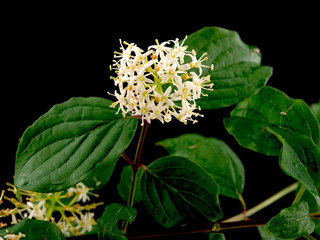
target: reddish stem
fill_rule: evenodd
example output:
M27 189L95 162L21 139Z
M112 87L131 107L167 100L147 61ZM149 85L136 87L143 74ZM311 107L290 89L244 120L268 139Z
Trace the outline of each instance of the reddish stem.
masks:
M134 164L134 163L132 159L123 152L121 155L121 157L123 157L132 167Z
M139 148L137 157L136 161L134 165L136 171L140 166L140 160L143 147L146 136L147 131L149 124L148 122L143 123L145 124L143 131L143 134Z
M242 221L225 223L216 223L212 229L206 229L198 230L183 232L166 233L162 234L148 235L142 236L128 237L128 240L139 239L151 238L162 237L170 236L185 235L193 234L198 233L216 233L227 230L234 229L243 228L254 227L262 225L265 225L267 221L263 220L250 220L246 221Z

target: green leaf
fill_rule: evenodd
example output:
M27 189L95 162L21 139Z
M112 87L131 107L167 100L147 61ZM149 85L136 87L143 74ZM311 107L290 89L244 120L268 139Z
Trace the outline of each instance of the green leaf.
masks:
M279 165L285 173L301 182L313 195L319 203L320 174L318 170L320 166L319 125L317 120L311 110L306 103L300 100L290 98L280 91L270 87L264 87L257 94L242 102L232 111L230 118L225 119L225 125L228 131L233 134L239 143L244 147L269 155L279 155Z
M270 220L266 225L264 229L266 233L270 234L276 237L285 238L285 239L292 238L302 237L303 235L310 234L315 230L315 224L309 215L309 211L308 204L304 202L300 202L282 210L279 214Z
M37 240L41 239L52 240L65 240L65 238L63 234L57 226L52 223L48 222L49 221L35 220L27 218L17 224L12 226L5 229L1 229L0 232L0 237L4 237L4 236L9 233L6 232L17 234L21 233L26 235L24 237L20 239L27 240Z
M314 219L315 223L316 223L315 232L320 238L320 220L316 219Z
M311 213L316 212L318 212L320 209L320 207L317 202L314 196L310 192L309 190L305 188L303 184L300 183L297 188L296 191L296 198L298 198L297 202L299 202L303 201L308 203L309 209Z
M320 197L319 193L320 185L320 174L318 170L320 165L320 147L312 142L311 139L303 135L297 134L290 131L284 130L281 128L271 126L266 128L266 130L274 134L279 140L283 145L283 146L280 152L279 160L279 164L283 171L288 175L294 178L302 183L310 192L318 203L320 205Z
M117 186L118 192L120 196L123 200L127 202L128 200L129 193L131 184L132 174L133 174L131 166L124 166L120 177L120 181ZM142 174L143 171L142 168L139 168L136 176L137 178L135 194L134 199L134 204L138 203L138 202L142 201L142 198L140 192L140 181Z
M212 83L214 83L214 91L206 91L207 97L201 98L197 103L204 109L214 109L229 106L237 103L252 95L265 85L272 74L272 67L261 66L261 55L258 48L243 43L238 34L234 31L216 27L206 27L188 36L185 42L189 50L194 49L199 57L207 51L208 60L203 63L209 66L214 63L214 72L207 68L203 68L203 75L210 74Z
M320 205L320 197L319 193L320 181L319 183L320 178L317 161L320 161L320 151L319 147L315 147L312 156L317 159L309 158L309 163L304 162L298 155L292 146L284 140L283 147L280 154L279 160L279 164L282 169L287 175L291 176L302 183L309 191Z
M25 131L19 144L16 156L15 175L15 185L20 188L41 192L52 192L64 190L72 186L81 181L92 178L99 173L104 172L106 180L110 178L117 160L122 152L130 143L134 135L137 124L137 119L133 118L123 118L117 115L115 110L110 108L111 101L101 98L91 97L89 98L73 98L61 104L57 104L41 117L31 126Z
M220 233L210 233L209 236L209 240L226 240L225 235Z
M176 156L169 156L158 159L148 166L143 173L141 181L141 193L143 201L145 205L151 214L162 226L171 227L180 222L184 221L189 217L203 216L212 222L216 221L222 217L222 213L220 208L218 196L219 192L219 188L211 176L210 176L197 164L185 158Z
M261 240L283 240L283 238L281 238L275 237L266 233L265 234L264 227L265 226L259 226L258 227L257 226L259 233L261 237ZM294 239L289 239L292 240Z
M124 240L128 239L125 236L125 231L119 229L118 226L118 221L123 220L129 221L131 223L133 222L135 218L137 213L135 209L132 207L123 206L123 205L116 203L114 203L107 206L106 207L102 216L102 217L97 220L99 228L99 232L98 235L100 240L106 240L104 239L115 240Z
M315 103L311 105L311 108L315 115L318 120L319 123L320 121L320 98L318 102L319 103Z
M195 162L205 169L210 176L212 176L220 187L220 194L230 197L238 199L243 190L245 177L244 168L241 161L228 145L222 141L214 138L207 138L197 134L185 134L178 137L163 140L157 143L159 145L165 148L172 155L185 157Z
M99 172L92 177L85 180L83 182L87 187L91 188L93 192L96 192L100 190L109 180L112 175L113 171L114 171L114 167L109 167L111 168L107 168L102 171Z
M306 103L304 101L290 98L282 92L271 87L264 87L256 94L244 101L238 104L235 109L231 112L230 118L223 119L225 126L229 133L232 133L241 146L245 147L258 152L273 156L278 156L281 150L282 144L272 132L268 131L267 127L275 129L277 128L286 133L295 134L295 137L299 137L310 138L314 145L319 145L319 125L317 120Z

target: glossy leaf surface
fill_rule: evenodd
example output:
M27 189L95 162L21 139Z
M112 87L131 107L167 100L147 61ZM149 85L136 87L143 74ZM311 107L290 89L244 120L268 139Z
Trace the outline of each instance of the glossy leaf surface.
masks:
M129 193L132 179L132 167L130 166L124 166L120 177L120 181L117 186L117 189L120 196L126 203L128 200ZM143 170L141 169L143 168L139 168L136 176L137 178L136 188L134 198L134 205L142 200L140 192L140 182Z
M235 109L231 113L230 117L224 120L225 126L229 133L231 133L242 146L258 152L273 156L278 156L281 148L282 144L272 132L268 131L267 127L271 127L274 129L279 129L284 133L293 134L297 137L303 137L310 138L313 144L318 145L319 143L319 124L309 107L304 101L297 99L292 99L282 92L272 87L264 87L255 95L237 105Z
M25 235L26 236L21 238L21 239L26 240L37 240L41 239L52 240L65 240L65 238L63 234L57 226L47 221L38 220L30 219L27 218L14 225L5 229L0 229L0 237L3 237L9 233L17 234L21 233Z
M308 204L304 202L300 202L282 210L279 214L270 220L267 224L264 229L266 233L273 235L273 236L286 239L302 237L304 235L309 234L313 232L315 228L315 224L309 215L309 211Z
M320 197L319 193L320 181L320 175L318 171L318 162L320 159L320 149L318 146L314 146L313 149L304 150L303 146L299 145L300 149L302 149L301 153L298 153L297 148L292 147L295 145L290 145L288 142L284 141L283 147L279 159L279 164L282 169L287 175L291 176L302 183L306 188L312 194L314 198L320 206ZM313 154L307 157L306 154Z
M319 99L318 103L315 103L311 105L311 108L318 120L319 123L320 121L320 101Z
M189 217L201 215L213 223L222 217L218 196L219 192L219 188L211 176L210 176L197 164L185 158L176 156L170 156L158 159L148 166L146 168L142 176L141 183L141 193L143 201L145 205L153 217L162 225L166 227L171 227L180 222L184 221Z
M168 152L172 155L185 157L197 163L211 175L220 187L220 194L223 195L234 198L239 198L239 195L243 192L245 174L244 172L244 168L241 161L228 145L222 141L215 138L207 138L197 134L185 134L178 137L163 140L157 143L159 145L165 147Z
M202 97L197 103L204 109L214 109L229 106L237 103L252 95L265 85L272 74L272 67L261 66L261 55L258 48L244 43L236 32L221 28L215 27L206 27L188 36L185 42L189 50L195 49L199 57L206 52L208 59L202 63L208 66L214 64L214 70L212 71L208 68L203 68L203 75L211 74L211 83L214 83L214 91L206 91L207 97Z
M90 97L92 98L73 98L61 104L57 104L41 117L31 126L26 130L18 147L16 156L15 177L15 185L24 189L41 192L51 192L64 190L72 186L81 181L92 178L98 173L105 172L105 179L109 179L112 173L118 158L131 141L135 132L137 124L137 119L131 118L124 119L120 116L116 115L116 111L110 108L111 101L100 98Z
M100 240L124 240L128 239L125 236L125 231L119 229L118 224L119 220L125 220L130 222L130 223L134 221L135 218L137 213L135 209L132 207L123 206L123 205L116 203L114 203L107 206L106 207L103 214L101 218L98 219L99 233L98 235Z
M282 92L270 87L264 87L260 92L248 99L240 103L231 114L230 118L225 119L225 125L228 131L235 136L237 140L242 146L268 155L279 156L279 164L283 171L288 175L298 180L312 193L320 204L319 192L320 182L320 175L318 170L320 166L319 125L317 120L311 110L306 103L301 100L290 98Z

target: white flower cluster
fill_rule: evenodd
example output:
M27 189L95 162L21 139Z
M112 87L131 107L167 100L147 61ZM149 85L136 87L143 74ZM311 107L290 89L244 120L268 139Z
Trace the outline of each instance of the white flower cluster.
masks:
M204 53L198 60L195 50L187 51L187 46L184 46L185 38L180 45L179 39L159 43L156 39L156 44L149 47L147 52L145 52L134 44L120 41L122 52L116 52L114 57L119 60L113 60L113 64L109 69L114 69L117 74L117 77L111 77L119 88L119 92L115 91L114 95L118 100L111 105L114 107L118 105L124 116L128 113L134 116L141 116L143 125L145 119L149 123L154 119L159 119L162 123L171 121L173 116L185 124L189 121L198 122L191 117L201 115L197 112L201 109L196 104L196 100L205 95L202 89L212 90L213 85L210 81L210 76L202 77L202 67L210 67L202 64L207 58ZM210 68L213 70L213 64ZM173 47L169 47L172 43ZM126 49L123 45L126 45Z

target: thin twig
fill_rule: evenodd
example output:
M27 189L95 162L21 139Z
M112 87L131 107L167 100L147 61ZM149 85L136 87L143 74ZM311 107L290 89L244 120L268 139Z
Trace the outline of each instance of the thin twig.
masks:
M139 239L153 238L171 236L186 235L198 233L216 233L227 230L234 229L245 228L254 227L267 224L266 223L266 222L262 220L250 220L248 221L241 221L225 223L216 223L212 229L207 229L197 230L182 232L173 232L171 233L157 234L140 236L128 237L128 240Z

